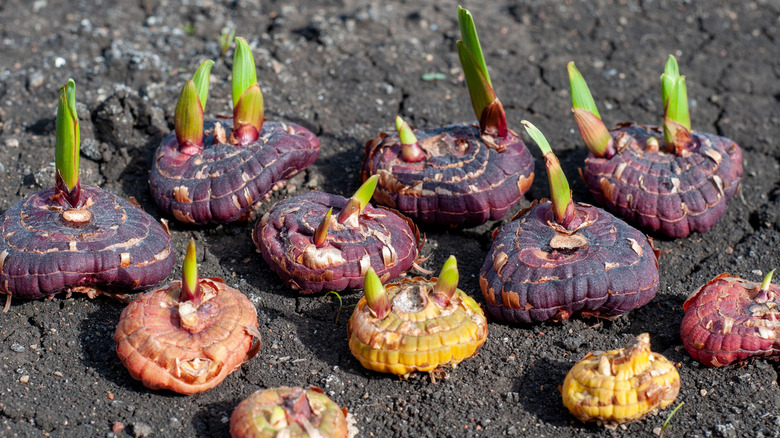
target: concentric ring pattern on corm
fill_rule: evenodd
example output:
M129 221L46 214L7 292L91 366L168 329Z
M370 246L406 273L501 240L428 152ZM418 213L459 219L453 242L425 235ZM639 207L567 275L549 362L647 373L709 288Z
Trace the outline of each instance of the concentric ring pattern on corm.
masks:
M34 299L53 295L62 291L117 293L148 288L165 280L172 270L174 258L171 248L171 240L167 230L141 209L114 195L95 187L83 185L81 189L81 203L75 211L55 188L42 191L17 202L2 217L0 247L0 282L3 292L17 297ZM65 220L69 212L77 212L86 220L75 225Z

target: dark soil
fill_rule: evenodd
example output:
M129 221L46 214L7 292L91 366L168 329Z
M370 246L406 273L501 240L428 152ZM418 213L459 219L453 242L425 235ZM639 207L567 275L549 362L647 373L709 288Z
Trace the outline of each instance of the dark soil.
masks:
M618 348L638 333L650 331L653 348L680 364L682 405L664 436L768 437L780 435L779 365L760 359L740 368L708 369L690 360L678 335L685 296L724 270L755 281L780 264L780 165L780 20L777 0L734 2L705 0L533 1L505 0L490 2L464 1L473 11L496 89L516 132L525 117L540 127L560 156L578 201L593 201L576 174L586 155L571 112L565 64L573 59L590 84L607 125L626 120L657 124L661 119L659 76L669 53L675 54L688 81L693 128L728 136L744 147L745 176L741 193L731 200L728 212L710 233L673 241L659 239L661 280L659 295L646 306L612 322L582 319L531 326L490 325L489 339L477 356L462 363L444 382L432 384L426 374L406 381L364 370L350 354L345 334L350 308L339 314L335 297L300 297L286 288L261 259L250 239L251 222L200 230L171 222L178 260L191 234L198 241L202 275L220 276L246 293L257 306L264 345L259 355L210 392L188 397L148 390L129 376L114 352L113 332L124 305L106 298L60 297L50 300L16 301L0 319L0 436L111 436L116 422L125 427L118 436L226 436L229 415L238 402L257 389L281 385L318 385L355 415L363 436L656 436L670 410L615 430L580 423L564 409L558 390L568 369L589 351ZM160 217L147 184L152 151L171 128L178 91L203 58L216 59L206 114L230 114L230 52L219 60L218 34L227 25L252 45L269 119L296 122L319 135L323 150L318 161L259 207L261 214L277 199L315 189L346 195L357 189L364 142L391 125L396 113L420 128L474 119L456 53L456 3L452 1L188 1L0 1L0 212L25 195L52 186L54 163L54 121L58 88L69 77L76 79L82 143L82 180L125 197L134 196L148 212ZM436 271L450 254L457 254L463 289L482 302L477 280L496 222L452 233L428 228L425 267ZM535 149L537 179L521 206L548 194L542 160ZM424 81L424 73L442 73L446 79ZM358 302L356 293L345 295L347 305Z

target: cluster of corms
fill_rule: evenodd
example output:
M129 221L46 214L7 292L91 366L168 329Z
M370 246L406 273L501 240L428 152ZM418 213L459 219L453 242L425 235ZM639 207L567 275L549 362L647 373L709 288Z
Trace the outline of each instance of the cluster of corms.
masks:
M313 191L278 202L256 223L251 236L265 261L290 288L304 294L364 288L348 324L349 349L367 369L408 377L413 372L429 372L433 381L443 365L453 366L474 355L487 338L487 321L480 305L459 288L456 258L450 255L437 278L406 278L387 284L418 265L421 241L415 222L457 228L502 219L522 198L534 179L532 156L518 135L508 127L505 112L493 89L471 14L459 7L460 40L456 46L478 122L415 131L398 116L395 133L381 133L366 144L362 187L350 198ZM659 287L658 254L648 236L603 209L574 201L559 162L543 134L528 121L521 122L543 154L552 198L535 201L496 232L479 278L488 316L500 322L523 323L566 320L574 315L614 318L651 301ZM97 188L79 185L79 131L73 80L61 87L57 120L55 187L20 200L0 217L0 290L7 295L6 311L12 297L34 299L72 291L120 296L160 284L173 270L173 253L166 220L157 221L132 203ZM685 80L671 55L661 78L664 113L662 127L625 123L610 131L604 126L586 83L572 62L568 67L574 116L589 152L582 175L596 202L643 230L675 238L708 231L725 212L727 200L739 190L742 174L741 149L728 138L691 131ZM205 60L183 88L175 112L175 130L157 149L149 181L158 207L179 222L202 225L251 219L255 205L317 159L320 145L315 135L295 123L267 122L251 50L243 39L237 37L232 79L233 119L204 120L212 61ZM192 394L211 389L258 352L261 344L255 308L245 295L216 278L199 278L192 239L183 262L183 278L140 295L123 311L115 335L117 353L132 376L150 388ZM685 301L681 337L691 357L709 366L721 366L759 356L780 355L780 288L771 284L772 272L759 284L721 274ZM675 401L681 382L673 364L650 350L648 334L642 334L620 350L590 353L567 374L561 390L564 404L578 419L613 424L636 420ZM348 436L347 414L318 390L284 387L257 392L239 404L231 418L231 434L237 437L312 434Z

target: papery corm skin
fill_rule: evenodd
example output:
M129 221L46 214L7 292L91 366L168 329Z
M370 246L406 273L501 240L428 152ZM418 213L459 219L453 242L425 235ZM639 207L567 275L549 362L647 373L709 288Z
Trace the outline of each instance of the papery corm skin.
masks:
M683 307L685 314L681 324L680 335L684 346L692 358L707 366L718 367L749 360L754 357L780 357L780 297L780 288L771 283L766 291L761 291L761 283L752 282L724 273L705 284L694 294L686 300Z
M589 353L567 373L561 391L564 404L574 416L583 421L599 421L609 425L614 425L638 420L653 412L666 407L676 399L680 388L680 377L673 363L661 355L650 350L649 335L643 332L622 349L603 352Z
M479 125L460 124L433 129L414 131L427 158L418 162L406 162L401 156L401 143L397 134L380 133L377 137L367 143L362 170L363 180L377 173L380 177L374 199L381 204L397 209L420 223L443 225L451 227L465 227L479 225L489 220L497 220L503 218L513 206L518 203L533 181L534 164L532 156L520 138L510 130L506 138L480 135Z
M225 131L230 132L232 125L232 120L210 120L205 123L203 150L193 155L181 153L175 134L166 136L156 151L150 179L153 197L161 209L181 222L201 225L227 223L248 217L251 208L273 189L275 185L293 176L313 163L319 155L319 141L313 133L296 124L266 121L257 140L245 146L238 146L227 142Z
M338 214L347 204L348 200L342 196L313 191L286 199L274 205L258 223L253 231L253 239L267 264L276 272L289 287L304 294L362 288L363 278L369 267L373 267L379 276L385 280L395 278L411 268L418 255L419 233L409 219L393 211L368 205L358 217L358 228L347 223L339 224L337 220ZM313 239L316 229L331 206L333 211L325 245L317 249Z
M522 212L513 220L496 232L493 243L480 272L480 285L487 303L486 310L489 316L497 320L512 323L532 323L550 320L565 320L574 314L611 318L647 304L656 294L659 282L657 256L647 236L605 211L586 204L574 203L576 213L584 223L572 231L555 224L551 203L545 199Z
M349 434L346 409L342 409L318 388L307 389L287 387L280 387L260 390L252 394L237 405L230 417L230 433L232 438L275 438L279 437L298 438L322 437L337 438L347 438Z
M648 231L673 238L685 237L692 232L704 233L711 229L726 210L726 203L739 189L743 172L741 148L734 142L724 137L695 131L691 132L691 144L679 154L670 153L658 146L658 142L663 140L663 132L657 127L629 123L620 125L609 132L618 151L611 157L599 158L590 153L585 162L584 179L597 204L602 205L628 222Z
M487 338L488 326L482 310L472 298L460 289L456 290L445 307L431 296L438 279L434 277L428 280L418 277L384 285L391 307L390 311L382 318L377 318L372 312L364 296L357 305L349 321L348 332L350 350L365 368L376 371L406 376L413 372L431 372L445 365L455 367L464 360L474 356Z
M54 188L35 193L17 202L0 217L0 291L15 297L33 299L52 296L62 291L117 294L145 289L164 281L172 271L174 259L168 230L147 213L129 202L96 187L80 185L80 202L74 207Z
M192 394L205 391L216 386L258 352L260 345L257 317L254 305L243 293L225 284L221 279L209 278L199 278L198 283L203 295L202 302L194 305L180 299L181 281L176 281L138 296L122 313L114 335L117 354L134 379L140 380L149 389L167 389L183 394Z

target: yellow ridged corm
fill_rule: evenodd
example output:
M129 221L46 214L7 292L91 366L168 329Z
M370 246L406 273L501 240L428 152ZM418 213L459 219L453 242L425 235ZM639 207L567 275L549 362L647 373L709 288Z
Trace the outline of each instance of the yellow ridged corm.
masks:
M618 424L637 420L654 411L664 408L673 402L679 393L680 379L674 364L661 355L650 351L649 335L645 333L632 340L625 348L605 352L589 353L568 372L561 390L564 404L574 416L583 421L598 421L608 424Z
M364 296L357 305L349 321L348 332L350 350L364 367L375 371L407 376L413 372L432 372L442 365L454 366L475 354L478 348L485 342L487 335L487 321L481 308L473 299L458 288L444 307L431 295L438 278L425 279L418 277L384 285L391 308L384 318L375 318Z

